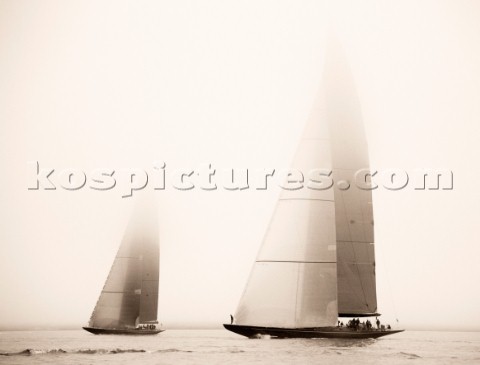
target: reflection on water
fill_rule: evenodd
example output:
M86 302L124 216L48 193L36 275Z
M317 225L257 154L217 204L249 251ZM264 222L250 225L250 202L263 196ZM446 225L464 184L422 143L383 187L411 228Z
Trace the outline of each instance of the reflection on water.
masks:
M307 347L329 347L342 348L367 347L377 343L378 339L328 339L298 339L292 340L295 344L299 344L303 345Z

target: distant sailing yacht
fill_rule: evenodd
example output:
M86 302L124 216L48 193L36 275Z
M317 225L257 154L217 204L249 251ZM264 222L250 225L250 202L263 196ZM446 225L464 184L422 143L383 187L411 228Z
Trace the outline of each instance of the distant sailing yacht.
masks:
M109 274L89 322L89 326L83 327L86 331L96 334L150 335L159 333L164 330L157 327L157 317L159 274L159 248L157 210L143 214L134 214L125 233Z
M367 145L359 105L347 65L341 57L334 60L327 60L324 82L306 126L295 156L292 168L303 172L307 182L310 169L321 168L332 171L332 180L336 183L331 188L322 190L309 189L306 185L302 190L293 191L283 190L280 197L235 315L235 323L223 325L230 331L249 337L268 335L273 337L334 338L376 338L402 331L382 328L349 328L337 325L340 317L361 317L378 316L376 292L372 195L370 190L359 189L355 184L355 172L369 167ZM319 179L318 171L312 177Z

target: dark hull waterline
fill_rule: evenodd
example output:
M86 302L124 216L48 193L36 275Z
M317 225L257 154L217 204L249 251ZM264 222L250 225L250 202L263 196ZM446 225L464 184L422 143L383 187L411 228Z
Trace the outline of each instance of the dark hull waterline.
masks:
M277 338L332 338L355 339L361 339L376 338L401 332L404 330L360 330L356 331L352 329L333 327L311 328L300 328L296 329L284 328L266 327L248 326L229 324L224 324L224 327L228 330L241 335L251 338L257 338L261 336L269 336Z
M164 331L166 330L158 329L110 329L90 327L81 327L85 330L96 335L101 334L127 335L154 335Z

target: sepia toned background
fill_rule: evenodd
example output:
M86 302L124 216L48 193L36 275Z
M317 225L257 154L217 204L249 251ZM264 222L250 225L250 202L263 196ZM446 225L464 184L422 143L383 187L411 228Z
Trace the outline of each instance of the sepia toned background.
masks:
M374 190L374 203L379 309L387 322L397 319L407 328L438 329L480 329L478 280L480 276L478 233L479 208L480 103L480 4L476 1L243 1L4 1L0 5L0 328L77 327L87 322L105 280L134 205L136 198L122 198L122 181L111 191L77 190L27 190L31 176L30 161L55 169L76 168L88 173L97 168L125 169L142 168L152 172L154 162L165 161L167 177L177 168L193 168L209 162L219 170L233 167L254 169L288 167L322 79L327 41L332 38L340 45L349 64L362 107L372 167L379 170L394 168L412 171L418 168L441 168L454 171L454 190L419 191L409 187L400 191ZM266 191L252 190L179 191L168 187L154 194L159 206L161 251L159 317L164 326L216 326L229 320L237 305L279 193L277 185Z

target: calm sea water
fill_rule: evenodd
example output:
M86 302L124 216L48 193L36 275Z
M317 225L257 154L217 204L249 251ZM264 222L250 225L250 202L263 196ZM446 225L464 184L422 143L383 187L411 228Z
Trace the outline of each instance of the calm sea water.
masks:
M224 330L168 330L156 336L118 336L108 335L96 336L81 330L74 331L5 331L0 333L0 364L127 364L131 365L168 364L262 364L352 364L358 365L371 364L419 364L480 364L480 332L439 332L409 331L376 340L283 339L247 339Z

